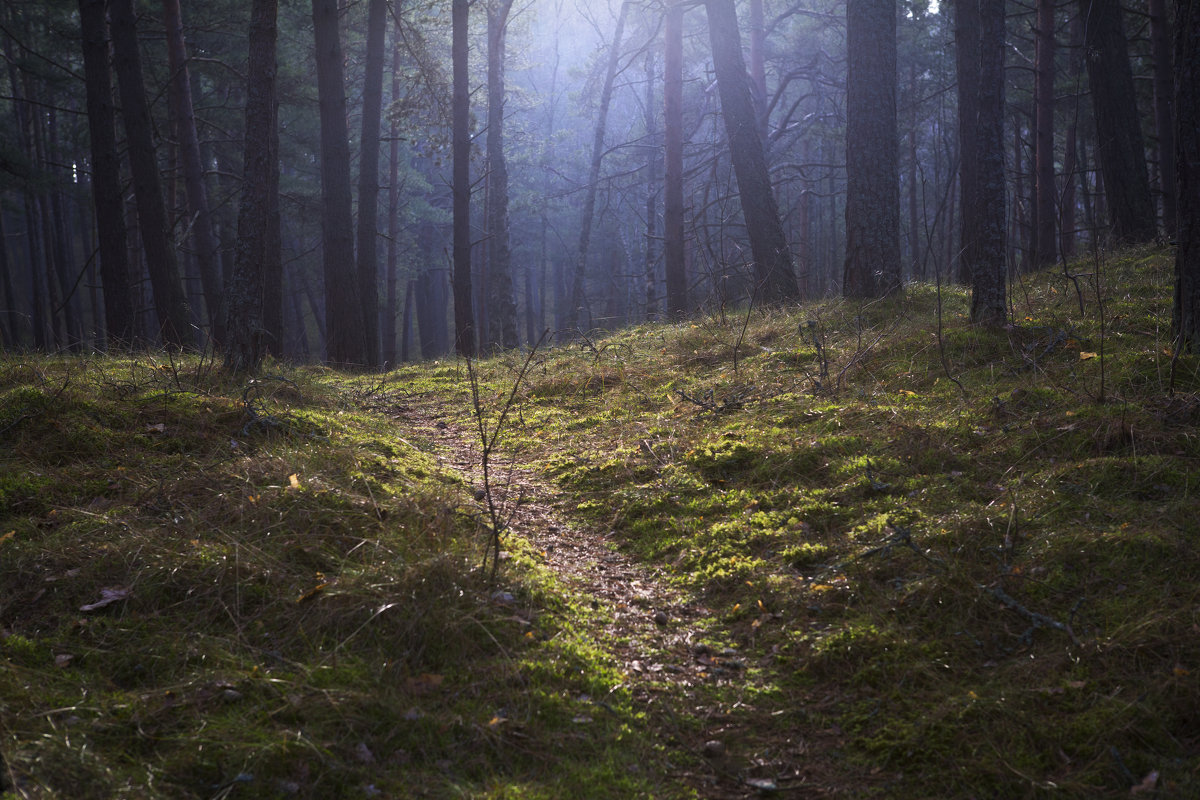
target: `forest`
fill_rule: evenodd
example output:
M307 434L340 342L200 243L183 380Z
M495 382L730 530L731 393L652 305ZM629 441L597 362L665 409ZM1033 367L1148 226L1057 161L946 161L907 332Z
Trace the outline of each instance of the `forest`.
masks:
M1200 8L1181 0L9 0L0 7L0 620L0 798L297 798L1192 797L1200 795L1196 466L1200 453Z

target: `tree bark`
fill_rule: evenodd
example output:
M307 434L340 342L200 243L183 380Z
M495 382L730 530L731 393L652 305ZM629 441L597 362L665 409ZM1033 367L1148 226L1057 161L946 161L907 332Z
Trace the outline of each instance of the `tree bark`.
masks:
M1055 0L1037 0L1035 71L1035 202L1033 208L1034 229L1033 233L1034 249L1031 264L1035 269L1054 264L1057 255L1055 223L1057 218L1055 183L1054 135L1055 33Z
M382 356L384 363L393 367L396 365L396 332L398 277L399 194L399 121L395 114L389 114L389 174L386 261L386 277L387 293L382 322ZM393 44L391 100L394 104L398 101L400 93L401 50L399 44L399 30ZM408 328L404 327L404 345L401 356L404 361L408 361ZM409 299L411 295L411 281L406 296L404 313L407 326Z
M368 11L366 57L363 88L358 191L357 270L359 297L362 307L363 335L365 341L364 364L371 369L379 367L379 354L378 225L379 164L382 106L382 89L387 0L369 0Z
M1124 25L1119 0L1080 0L1080 10L1083 17L1089 81L1096 127L1099 159L1104 182L1112 234L1117 241L1134 243L1152 241L1156 235L1155 212L1149 184L1144 143L1140 123Z
M312 0L320 113L321 145L320 161L322 194L323 262L326 304L327 356L336 365L363 365L367 363L366 328L357 280L345 278L351 265L355 264L352 213L350 165L342 49L340 44L337 0Z
M754 110L733 0L707 0L708 27L723 119L754 264L757 297L767 304L798 300L799 294L787 241L783 231L766 163L763 144Z
M468 40L469 0L452 0L452 34L453 90L452 94L453 218L453 290L455 322L455 350L460 356L471 357L476 353L474 316L471 285L470 182L470 154L468 60ZM422 350L425 351L425 339L422 335Z
M163 341L169 347L185 347L194 343L189 326L189 313L174 249L168 237L167 218L152 136L153 130L146 97L132 0L110 0L110 21L114 55L114 69L117 75L141 237Z
M955 32L958 117L960 208L960 234L956 278L958 283L967 284L971 282L973 267L978 258L978 233L979 223L976 197L978 193L979 173L979 139L980 67L979 54L980 32L979 0L955 0Z
M1005 29L1005 0L979 0L980 40L980 96L978 119L978 150L979 180L976 200L979 226L978 251L972 272L971 320L974 324L993 326L1003 324L1007 317L1005 246L1005 185L1003 125L1005 102L1004 71Z
M1177 220L1176 282L1173 315L1178 347L1195 352L1200 349L1200 10L1191 2L1179 2L1176 6L1174 109L1176 114Z
M649 47L645 55L646 73L646 95L644 111L644 121L648 145L646 167L646 194L645 293L645 319L655 319L658 315L657 278L657 251L658 245L657 222L657 201L662 169L662 159L656 122L657 112L655 101L656 60L654 47Z
M211 337L219 343L224 339L221 327L223 289L217 261L217 247L204 179L205 173L195 121L185 42L179 0L163 0L162 4L168 49L168 63L171 76L170 91L175 99L174 105L179 115L176 121L192 237L195 244L195 257L200 276Z
M229 285L225 367L232 372L258 372L265 353L264 292L266 278L265 269L271 237L268 229L272 223L272 193L278 182L277 138L272 133L276 126L276 68L277 0L254 0L249 33L249 58L245 115L245 141L244 170L238 217L238 230L233 271Z
M1155 125L1158 139L1159 179L1162 198L1163 226L1169 237L1175 234L1177 218L1177 193L1176 182L1173 99L1173 73L1171 59L1171 33L1166 0L1149 0L1150 31L1154 68L1154 91Z
M847 43L848 56L846 118L847 197L846 202L846 254L842 293L848 297L880 297L903 291L899 225L900 208L896 98L897 79L896 64L896 0L849 0L847 4Z
M674 0L666 10L664 30L664 141L665 163L664 194L664 260L666 307L667 316L675 320L687 313L687 285L684 250L683 147L683 126L682 115L683 93L682 65L683 35L682 31L683 9L682 0Z
M488 119L486 142L488 168L487 261L488 265L485 294L488 309L486 339L487 346L509 349L519 346L509 238L509 197L507 164L504 148L505 54L508 16L514 0L489 0L487 5Z

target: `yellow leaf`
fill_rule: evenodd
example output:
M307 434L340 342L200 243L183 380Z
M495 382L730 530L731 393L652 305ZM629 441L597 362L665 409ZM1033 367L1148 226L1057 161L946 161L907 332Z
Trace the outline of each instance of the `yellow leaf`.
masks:
M735 603L735 604L732 609L732 612L735 613L739 610L741 606L740 603Z
M1190 671L1186 668L1181 665L1176 665L1173 670L1173 674L1178 677L1183 677L1189 675Z
M15 530L11 530L2 536L0 536L0 544L14 537L16 532Z
M329 586L328 581L317 585L303 594L297 599L296 603L303 603L313 599Z
M291 489L297 489L301 488L300 482L297 473L293 473L288 476L289 485Z
M1087 360L1091 359L1096 358L1098 354L1094 352L1084 351L1080 351L1080 360Z
M751 624L752 629L757 629L761 626L762 622L762 618L756 618Z

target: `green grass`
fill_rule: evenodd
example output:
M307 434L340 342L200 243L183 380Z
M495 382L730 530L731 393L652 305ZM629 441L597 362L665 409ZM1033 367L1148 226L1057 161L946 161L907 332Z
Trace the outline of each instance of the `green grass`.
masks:
M640 327L539 351L520 380L502 449L551 485L564 522L605 533L711 612L694 637L735 648L742 671L717 670L696 686L656 684L650 706L605 641L606 612L569 593L530 548L509 537L500 579L517 605L491 604L470 485L436 465L433 448L394 408L435 402L453 424L471 424L468 372L460 361L407 366L382 378L289 367L249 390L194 360L10 357L0 363L0 751L21 796L302 797L670 797L738 790L736 776L777 778L782 788L852 797L1123 797L1155 771L1157 797L1200 796L1200 596L1195 512L1200 481L1200 361L1170 353L1171 260L1165 250L1119 252L1101 261L1105 329L1091 278L1081 279L1083 301L1060 272L1026 276L1011 292L1016 325L995 331L971 328L963 289L942 289L944 332L939 342L935 288L911 285L905 297L862 306L843 300ZM483 409L494 422L525 361L517 352L479 363ZM726 762L706 766L698 746L714 736L729 746ZM81 612L111 586L130 590L125 600Z

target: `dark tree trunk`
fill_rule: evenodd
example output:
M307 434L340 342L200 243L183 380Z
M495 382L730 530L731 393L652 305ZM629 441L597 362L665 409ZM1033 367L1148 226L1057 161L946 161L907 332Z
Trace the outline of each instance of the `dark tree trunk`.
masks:
M346 278L354 261L354 231L352 212L350 163L342 51L339 34L337 0L312 0L320 113L323 251L328 359L335 364L361 366L367 363L365 327L358 280Z
M1179 348L1195 352L1200 349L1200 11L1194 3L1182 0L1176 5L1175 68L1176 157L1178 202L1175 303L1173 317Z
M899 215L900 208L896 98L896 0L849 0L847 7L847 45L848 53L846 126L847 192L845 215L847 232L843 292L846 297L882 297L902 290Z
M111 0L110 17L114 56L114 70L117 76L138 216L139 229L164 344L171 347L184 347L192 344L193 338L189 329L189 313L174 249L168 237L167 218L152 136L153 131L145 91L132 0Z
M1062 257L1065 262L1074 256L1077 237L1076 228L1077 178L1078 116L1077 112L1072 115L1065 134L1063 170L1064 174L1061 193L1060 246ZM1077 15L1070 22L1069 30L1071 55L1068 65L1068 84L1073 87L1077 85L1082 68L1082 25Z
M488 267L485 293L488 318L486 341L488 346L509 349L519 346L509 238L509 207L508 173L504 147L505 60L508 17L513 0L489 0L487 7L488 31L487 59L488 63L488 126L486 140L488 172L487 237L487 261Z
M363 335L365 342L364 363L373 370L379 366L379 349L378 234L379 157L381 128L384 48L386 28L387 0L368 0L367 42L362 104L362 130L360 142L357 242L357 273L359 296L362 307Z
M1112 232L1116 240L1126 242L1151 242L1156 236L1155 211L1149 185L1145 151L1120 3L1116 0L1079 0L1084 23L1084 36L1087 49L1087 68L1096 127L1100 167L1102 171Z
M399 121L395 114L389 114L389 173L386 264L387 297L382 321L383 361L394 368L396 364L396 333L398 273L399 199ZM391 99L393 103L398 101L400 93L401 50L399 46L399 31L393 45ZM408 304L412 291L410 282L406 295L404 341L402 360L408 361L408 330L407 326Z
M654 48L648 48L646 55L646 96L644 114L647 141L649 145L646 166L646 231L645 258L645 319L655 319L658 315L657 281L656 277L658 244L657 223L657 200L661 178L662 160L656 123L657 113L654 90L656 58Z
M754 264L757 297L769 304L800 299L788 245L782 227L766 164L762 139L760 135L750 89L733 0L707 0L708 27L723 119Z
M1035 79L1035 202L1033 208L1034 230L1033 234L1034 250L1031 264L1035 269L1053 264L1056 259L1055 223L1057 218L1055 182L1054 131L1055 37L1055 0L1037 0Z
M767 124L767 91L765 69L765 28L763 0L749 0L749 71L753 102L760 135L766 142Z
M455 350L460 356L471 357L476 353L474 315L472 303L470 209L471 208L468 51L469 0L452 0L452 60L453 64L452 137L453 172L452 182L453 200L453 288L455 324ZM422 335L422 351L427 343Z
M602 161L605 152L604 141L608 115L619 58L629 0L624 0L621 4L610 48L605 78L600 100L597 120L594 133L588 183L585 192L577 257L573 279L570 306L567 310L566 324L569 329L579 328L580 313L587 303L585 282L595 207Z
M257 372L266 351L264 313L265 263L268 259L271 235L269 229L274 218L272 193L278 182L277 138L273 134L276 124L276 74L277 0L254 0L249 33L249 59L245 116L245 147L243 181L238 216L238 233L233 270L229 287L225 368L235 372Z
M179 0L163 0L162 4L168 49L168 60L171 77L170 91L174 98L173 105L179 115L176 121L192 235L195 246L195 257L200 276L211 335L219 344L222 340L221 320L223 316L221 308L223 289L218 266L217 247L204 179L204 169L195 120Z
M960 232L956 278L958 283L969 284L972 278L973 264L977 261L979 252L978 235L980 224L977 208L977 199L980 176L978 159L979 153L980 54L979 50L980 32L979 0L955 0L955 33L959 140Z
M681 0L674 0L666 11L664 31L665 44L664 67L664 136L665 168L664 191L664 260L666 307L667 316L673 319L681 317L687 313L687 285L684 252L683 143L682 105L683 101L683 81L682 77L683 7Z
M406 283L405 295L401 318L401 331L400 360L407 363L410 359L410 354L412 323L412 314L415 292L415 280L409 279Z
M1005 102L1004 80L1005 0L979 0L980 40L980 91L978 119L978 162L979 168L977 201L979 249L972 270L971 321L980 325L1001 325L1007 317L1006 296L1005 230L1005 183L1003 125Z
M1158 140L1159 178L1162 196L1163 226L1169 236L1174 236L1177 219L1177 196L1176 181L1173 100L1173 73L1171 59L1171 33L1166 0L1149 0L1150 29L1154 69L1154 91L1155 123Z

